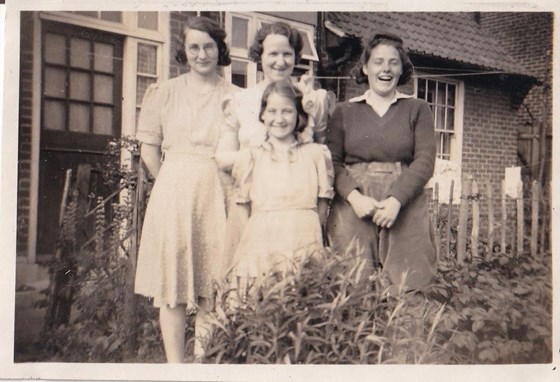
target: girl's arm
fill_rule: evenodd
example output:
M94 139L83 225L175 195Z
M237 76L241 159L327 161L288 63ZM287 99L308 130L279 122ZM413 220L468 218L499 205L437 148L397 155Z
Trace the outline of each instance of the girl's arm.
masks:
M141 146L141 158L145 164L151 175L156 179L161 166L161 146L144 143Z

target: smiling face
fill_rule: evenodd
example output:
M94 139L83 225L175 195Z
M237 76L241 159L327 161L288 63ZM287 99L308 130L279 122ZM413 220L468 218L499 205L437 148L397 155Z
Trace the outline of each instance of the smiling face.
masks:
M367 75L370 89L382 97L392 97L395 91L400 77L403 71L403 65L399 53L395 47L385 44L381 44L373 48L369 59L367 63L363 65L363 72Z
M265 109L263 111L262 116L262 120L267 129L269 135L269 139L287 143L295 141L295 137L293 132L296 127L298 118L298 113L294 101L277 93L271 93L268 97Z
M262 45L263 47L261 58L262 67L265 79L269 81L277 81L289 78L293 71L295 64L295 51L291 46L287 37L283 35L275 34L269 34L263 41Z
M214 74L216 71L219 54L218 48L216 43L208 33L193 29L186 30L185 49L188 63L193 71L200 75L205 76Z

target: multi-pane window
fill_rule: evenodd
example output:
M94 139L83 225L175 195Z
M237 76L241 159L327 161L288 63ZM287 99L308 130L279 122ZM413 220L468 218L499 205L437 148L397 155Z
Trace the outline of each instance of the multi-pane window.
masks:
M248 55L250 44L249 37L253 31L251 18L239 15L231 15L231 32L227 34L231 37L230 47L232 63L230 70L231 70L231 82L237 86L245 88L250 85L249 72L253 64Z
M437 157L443 159L452 160L453 143L458 132L456 118L457 104L458 84L452 82L426 78L419 78L417 81L417 97L426 100L431 107L434 119L437 144Z
M158 78L157 63L158 62L157 58L158 46L145 43L138 43L137 48L137 72L136 83L136 123L138 120L140 109L146 89L152 84L156 82Z
M43 67L43 125L45 129L97 134L102 135L113 135L115 131L114 118L116 103L114 96L114 83L117 72L114 66L115 46L111 43L99 41L85 35L48 32L44 34Z

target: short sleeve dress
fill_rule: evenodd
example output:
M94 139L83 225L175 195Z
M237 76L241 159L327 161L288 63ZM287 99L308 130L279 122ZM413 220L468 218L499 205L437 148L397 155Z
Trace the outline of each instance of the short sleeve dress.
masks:
M230 115L223 129L230 131L235 131L240 150L259 147L265 142L267 134L265 126L259 120L259 115L262 97L264 89L259 86L254 86L249 88L241 90L228 99ZM306 142L318 141L322 141L326 130L330 102L327 92L323 89L312 90L304 89L304 96L302 102L305 110L310 116L306 130L302 135ZM232 268L227 262L232 260L248 219L235 203L231 202L228 209L225 250L225 265L223 273L227 274ZM233 201L233 194L228 199Z
M333 185L334 173L330 153L325 145L317 144L296 144L291 150L288 158L281 158L275 155L274 148L269 142L265 142L261 147L243 151L233 170L236 181L235 198L237 203L251 203L251 215L243 233L233 259L233 274L240 277L260 277L273 269L289 267L299 254L313 252L323 248L323 241L317 208L318 198L331 199L334 195Z
M167 305L173 307L182 304L192 307L199 296L211 297L213 293L213 283L222 257L226 223L225 196L214 155L223 122L222 105L224 98L229 96L238 89L221 78L212 91L202 92L189 85L186 74L162 83L151 85L146 92L140 114L136 136L142 143L161 146L163 163L151 193L143 225L135 282L135 292L153 298L155 307Z

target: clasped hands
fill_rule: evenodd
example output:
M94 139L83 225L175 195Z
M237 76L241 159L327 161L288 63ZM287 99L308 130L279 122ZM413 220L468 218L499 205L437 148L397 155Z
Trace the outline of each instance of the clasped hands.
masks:
M381 201L378 201L374 198L361 194L358 190L354 190L348 195L347 199L357 216L360 218L372 217L372 222L383 228L391 228L395 221L401 208L401 204L395 197L391 196Z

